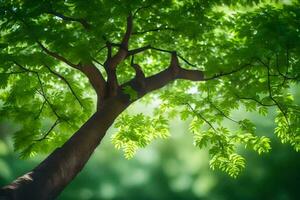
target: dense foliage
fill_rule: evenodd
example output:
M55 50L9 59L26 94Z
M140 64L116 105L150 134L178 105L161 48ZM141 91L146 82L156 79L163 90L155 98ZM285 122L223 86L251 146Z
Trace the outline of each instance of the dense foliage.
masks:
M42 1L38 0L16 1L0 0L1 46L0 53L1 69L0 80L1 118L11 118L20 124L20 129L14 135L14 147L24 158L43 151L48 152L63 143L93 112L95 95L83 73L71 67L75 63L94 63L105 74L103 66L107 52L105 47L108 41L112 46L114 52L126 28L126 18L130 12L133 16L133 32L129 44L129 49L152 45L148 50L135 55L134 61L139 64L146 76L152 75L166 68L170 64L170 51L177 51L181 66L185 68L203 70L205 76L202 82L177 80L163 89L152 93L142 99L148 102L158 104L153 113L132 115L128 112L119 117L116 123L118 131L112 140L116 147L124 149L126 157L131 158L137 148L144 147L154 139L168 137L167 118L179 116L184 120L191 119L190 129L194 136L195 145L200 148L209 147L211 169L219 168L235 178L245 166L245 159L238 153L238 147L244 146L260 153L268 152L271 148L269 139L262 133L256 133L254 124L248 119L231 118L231 112L240 108L266 115L273 107L277 111L275 133L283 143L289 143L296 151L300 151L300 108L294 101L291 88L300 81L300 62L299 57L300 35L299 31L300 5L297 1L233 1L170 1L138 1L96 0L87 2L75 0L61 1ZM124 83L134 77L134 70L131 65L132 58L124 61L117 68L118 83ZM133 88L127 87L123 90L133 101L137 99L137 95ZM232 125L227 127L222 124L224 120L230 121Z
M145 148L139 150L131 160L126 160L122 152L114 149L108 136L102 143L83 170L57 199L68 200L108 199L116 200L123 199L134 199L161 200L170 199L189 200L200 199L213 200L268 199L279 200L283 198L289 200L297 199L299 192L300 174L298 173L300 165L299 154L286 144L282 145L272 133L274 116L265 117L239 111L234 113L233 116L243 115L252 118L258 129L266 133L271 137L272 151L267 154L259 155L249 149L242 149L241 153L247 160L246 168L242 172L237 179L233 179L224 173L210 170L207 163L209 158L206 149L200 149L191 145L192 137L188 131L188 122L182 122L178 119L169 121L172 134L169 140L158 140ZM13 151L0 142L0 185L4 185L15 177L38 164L41 160L39 156L21 161ZM1 124L0 132L9 131L7 124ZM145 108L139 104L133 109L138 112ZM114 133L113 128L109 134Z

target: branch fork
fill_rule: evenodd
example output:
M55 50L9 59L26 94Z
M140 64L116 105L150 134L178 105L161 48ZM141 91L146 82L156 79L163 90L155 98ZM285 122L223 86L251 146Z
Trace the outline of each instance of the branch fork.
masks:
M106 60L103 65L107 75L107 80L105 80L99 69L93 64L93 59L91 62L82 64L82 63L75 64L58 53L52 51L45 46L39 41L36 42L44 52L55 59L64 63L73 68L82 72L88 78L90 83L96 92L98 98L97 105L97 110L101 109L107 100L113 98L118 98L120 95L123 88L129 85L137 91L140 97L147 93L160 88L172 81L176 79L185 79L193 81L203 81L203 72L198 70L188 70L180 67L179 58L183 60L187 64L191 65L188 61L181 56L176 53L178 52L153 47L149 45L140 48L129 50L129 42L130 38L133 33L133 15L129 14L127 18L126 30L120 44L117 44L107 41L105 46L100 49L107 48L107 55ZM169 66L164 70L150 77L146 77L140 65L134 62L134 55L147 50L153 50L171 54L171 60ZM130 56L132 57L131 64L136 74L134 78L128 82L121 85L118 83L116 71L119 64ZM112 47L118 47L118 51L112 56Z

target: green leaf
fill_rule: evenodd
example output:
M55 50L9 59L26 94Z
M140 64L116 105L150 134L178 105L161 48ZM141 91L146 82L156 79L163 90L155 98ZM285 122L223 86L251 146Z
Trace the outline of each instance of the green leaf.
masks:
M127 86L123 88L123 92L128 95L129 95L131 101L133 101L137 99L138 98L138 94L136 90L134 90L131 86Z

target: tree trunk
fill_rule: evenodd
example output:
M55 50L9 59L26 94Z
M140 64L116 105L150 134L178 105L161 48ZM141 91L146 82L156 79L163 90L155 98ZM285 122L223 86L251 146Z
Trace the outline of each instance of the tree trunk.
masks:
M137 91L139 98L150 92L161 88L176 79L182 79L194 81L202 81L204 77L203 72L198 70L187 70L180 67L176 53L172 52L172 56L170 66L164 70L156 74L146 78L142 82L143 87L140 87L141 84L135 78L119 87L115 97L108 97L103 101L97 103L98 111L71 137L62 147L58 148L46 158L43 162L30 172L19 178L9 185L0 190L0 200L11 199L37 200L54 199L63 190L82 169L104 136L107 130L112 124L118 115L128 107L133 102L137 100L130 100L129 95L122 93L123 89L129 86ZM88 70L84 72L93 74L95 72ZM92 83L97 88L97 83ZM89 81L94 82L93 78Z
M9 199L39 200L52 199L56 198L60 193L82 169L95 149L99 144L105 134L116 118L129 104L129 102L125 102L118 98L113 98L115 99L108 100L102 108L98 111L73 135L62 147L58 148L47 157L46 159L30 172L17 179L11 184L6 186L0 190L0 200Z

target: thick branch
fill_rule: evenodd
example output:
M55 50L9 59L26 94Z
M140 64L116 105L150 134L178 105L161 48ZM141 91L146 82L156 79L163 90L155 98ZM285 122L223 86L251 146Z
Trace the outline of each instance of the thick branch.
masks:
M86 75L89 80L90 83L94 89L98 97L98 105L102 99L103 100L105 93L106 84L105 80L102 75L98 68L92 63L87 64L83 65L81 71ZM98 106L99 108L99 105Z
M189 70L181 68L178 75L177 76L178 79L183 79L193 81L204 81L204 76L203 71L197 70Z
M145 88L145 75L143 71L140 66L141 65L139 65L135 63L134 62L134 56L132 56L131 63L131 65L135 71L135 79L137 83L136 84L136 85L139 86L138 90L141 90Z
M129 50L126 57L133 56L137 54L141 53L147 50L153 50L166 53L173 54L174 52L175 51L163 49L154 47L150 45L146 45L146 46L138 48L131 50ZM175 55L182 60L187 64L193 67L196 67L196 65L189 62L189 61L179 54Z
M123 61L126 57L128 52L128 43L132 32L133 24L133 18L131 14L127 17L127 24L126 31L121 42L118 52L114 55L112 57L111 53L112 54L111 48L113 44L109 42L108 41L106 45L107 47L107 59L104 64L104 67L106 71L108 77L107 80L107 88L106 97L109 97L116 96L118 91L119 86L116 73L116 69L119 63Z
M112 55L112 44L110 42L106 42L107 54L107 59L110 59Z
M176 79L182 79L194 81L203 81L203 71L191 70L180 69L177 76L174 77L173 72L174 71L169 68L157 74L146 78L145 82L146 84L146 92L151 92L151 91L159 89L163 87Z
M135 72L136 77L146 78L145 77L145 75L142 69L139 64L134 63L134 56L132 56L130 65L131 65Z
M82 169L106 133L108 128L112 125L117 116L127 108L130 104L125 104L118 99L115 98L108 101L106 106L102 110L98 111L77 131L73 134L71 138L66 141L66 143L59 147L53 152L43 161L36 167L28 173L1 189L0 190L0 199L21 199L36 200L55 199L59 194L75 177Z
M139 53L140 53L152 48L151 45L149 45L135 49L131 50L128 51L127 57L138 54Z
M44 52L54 58L70 66L75 69L79 70L85 74L86 75L97 94L98 98L98 100L103 98L105 94L105 90L106 84L104 79L101 73L97 68L97 67L92 64L93 63L82 66L81 64L75 64L70 61L64 57L55 52L52 51L48 49L39 41L35 38L37 43ZM30 28L24 20L20 20L29 28ZM100 102L99 100L98 103Z
M177 55L174 53L171 60L170 66L166 69L156 74L149 77L145 78L145 88L141 90L138 90L138 88L134 79L122 85L121 88L123 88L129 85L130 86L137 90L138 93L140 97L150 92L161 88L173 81L177 79L182 79L194 81L202 81L204 80L204 76L202 71L198 70L190 70L184 69L179 66L177 57L173 57Z
M117 91L119 86L116 73L116 69L106 68L107 76L108 76L107 79L107 90L106 90L107 92L105 97L107 98L110 97L115 96L117 95Z
M129 16L127 18L127 26L125 34L122 40L121 44L123 48L128 49L128 44L130 37L132 33L133 25L133 18L131 14L129 14Z
M94 89L97 94L98 98L99 99L103 99L105 94L105 91L106 83L101 73L95 65L91 62L88 64L80 65L82 64L74 64L69 61L65 58L56 53L51 51L44 46L43 44L38 41L37 42L42 49L49 55L55 58L60 61L61 61L74 68L81 71L82 72L86 75L89 80L90 83Z
M133 26L133 19L131 14L129 14L129 16L127 18L127 24L126 31L121 42L121 43L120 47L118 51L112 58L108 59L107 63L107 67L114 69L116 69L117 65L123 60L126 58L128 51L128 45L130 37L132 32Z
M153 50L161 52L169 53L171 54L175 51L167 50L163 49L154 47L150 45L146 45L146 46L138 48L131 50L128 51L127 56L127 57L138 54L139 53L143 52L147 50ZM177 57L184 61L187 64L193 67L195 67L197 66L191 63L186 59L182 56L178 54Z
M134 56L132 56L131 63L131 65L135 71L136 75L136 78L140 80L144 80L145 79L145 75L140 66L141 65L139 65L135 63L134 62Z

